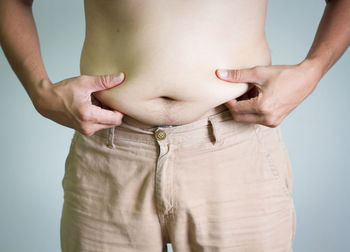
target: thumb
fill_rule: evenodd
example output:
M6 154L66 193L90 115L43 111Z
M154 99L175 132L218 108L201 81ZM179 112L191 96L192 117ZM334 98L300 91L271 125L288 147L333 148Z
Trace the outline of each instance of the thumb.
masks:
M252 67L254 68L240 69L217 69L216 72L215 72L218 78L226 81L236 83L236 82L241 83L243 82L248 83L262 84L263 78L262 80L262 76L259 75L257 69L256 71L256 67Z
M105 75L89 76L89 78L88 83L85 83L83 84L90 87L90 91L93 92L99 91L111 88L116 86L122 83L125 79L125 75L122 71L118 74Z

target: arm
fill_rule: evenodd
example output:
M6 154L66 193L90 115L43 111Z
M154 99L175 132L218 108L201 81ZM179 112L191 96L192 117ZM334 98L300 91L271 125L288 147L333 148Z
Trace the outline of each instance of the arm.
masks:
M21 82L31 99L33 92L38 87L39 83L45 81L50 82L49 78L44 67L39 47L39 40L33 17L31 7L32 9L33 0L2 0L0 3L0 43L7 58L12 68Z
M120 125L123 114L117 111L112 111L105 108L93 95L94 92L110 88L120 84L124 81L124 74L118 75L88 76L80 76L64 80L54 84L50 80L45 69L41 55L37 30L35 24L32 12L32 8L33 0L0 0L0 43L7 58L13 70L19 79L29 96L36 110L42 115L60 124L77 130L86 135L91 135L99 130L112 127L116 125Z
M319 71L319 75L322 77L333 65L338 60L348 47L350 43L350 1L346 0L326 0L327 4L322 18L312 45L304 61L310 67L314 67Z
M312 45L306 57L301 63L294 65L258 66L247 69L216 70L216 74L219 79L233 83L247 82L253 85L246 94L239 98L228 101L225 105L229 108L234 119L241 122L256 123L271 127L277 127L287 115L293 111L306 97L312 93L319 81L329 69L341 56L348 47L350 43L350 0L326 0L327 4Z

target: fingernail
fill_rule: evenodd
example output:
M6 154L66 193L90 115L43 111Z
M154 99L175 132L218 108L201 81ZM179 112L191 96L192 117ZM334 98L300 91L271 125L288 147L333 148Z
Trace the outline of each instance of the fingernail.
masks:
M125 73L121 72L120 73L114 76L114 80L115 82L119 82L123 80L124 76L124 74Z
M219 77L224 78L226 78L228 75L228 71L224 69L218 69L217 74L218 72Z

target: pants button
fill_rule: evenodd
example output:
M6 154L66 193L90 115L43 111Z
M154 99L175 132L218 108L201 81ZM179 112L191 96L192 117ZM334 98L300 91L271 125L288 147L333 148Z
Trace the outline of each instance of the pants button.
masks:
M162 140L166 138L166 135L165 131L158 129L155 131L155 138L158 140Z

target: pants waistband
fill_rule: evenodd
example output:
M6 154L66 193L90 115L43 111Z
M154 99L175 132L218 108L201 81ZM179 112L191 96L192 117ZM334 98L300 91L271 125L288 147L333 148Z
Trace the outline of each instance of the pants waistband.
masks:
M124 139L129 141L142 142L153 142L157 139L154 138L155 132L160 130L164 131L167 137L163 142L178 143L184 141L200 141L200 139L208 139L208 135L212 135L214 139L214 144L218 144L223 141L226 133L231 134L235 132L242 135L242 132L248 131L246 129L250 128L256 124L241 123L234 121L232 115L227 107L225 110L217 112L206 117L190 123L181 125L176 125L176 127L161 127L157 126L150 128L143 129L129 124L123 120L121 125L98 131L93 135L97 135L106 139L107 146L111 148L115 148L115 144L118 140L118 138Z

